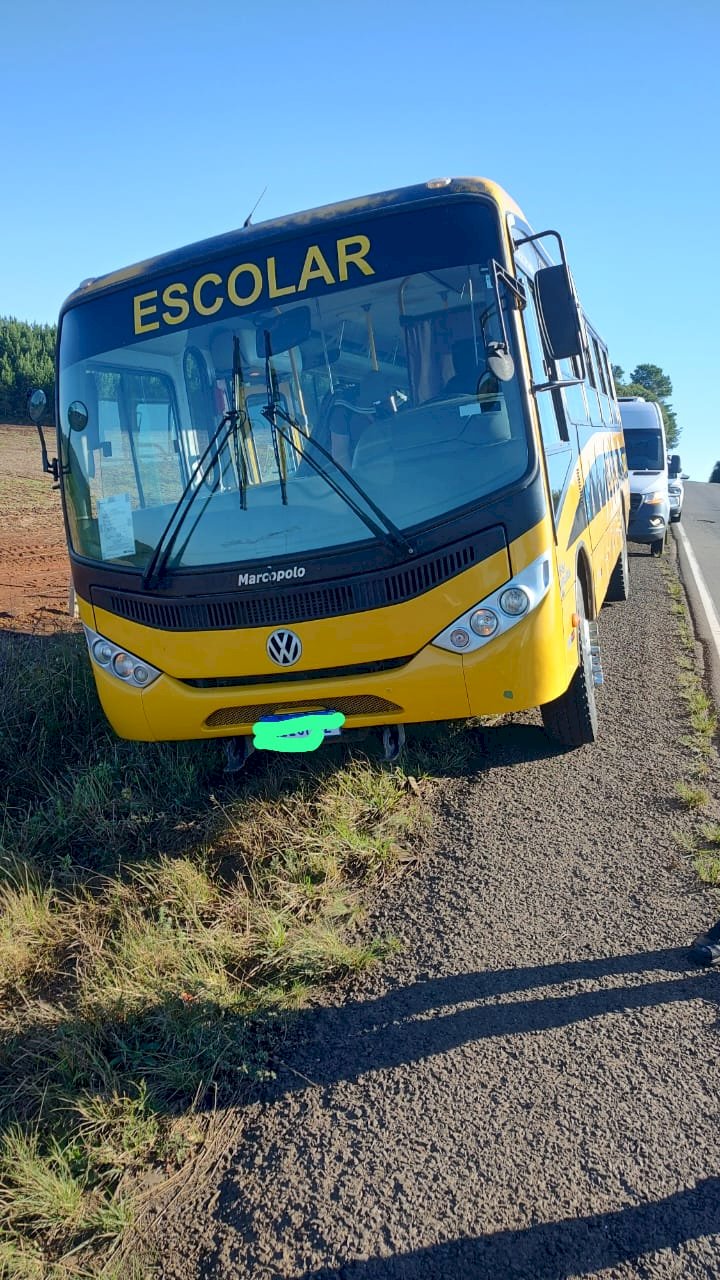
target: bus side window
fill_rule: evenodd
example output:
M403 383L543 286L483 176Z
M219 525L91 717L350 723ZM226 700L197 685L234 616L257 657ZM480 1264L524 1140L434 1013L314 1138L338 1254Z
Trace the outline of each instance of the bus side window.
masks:
M611 420L615 423L619 423L619 408L617 404L616 396L609 359L608 353L605 347L600 345L600 354L605 370L606 381L608 388L608 392Z
M586 386L583 382L563 388L562 394L567 416L572 423L581 426L589 425L590 419ZM561 378L570 380L579 377L576 360L564 359L558 362L559 373Z
M590 334L594 364L597 372L598 386L598 393L600 404L602 420L607 425L612 424L612 414L610 400L610 393L603 362L599 343L595 335Z
M585 386L590 413L590 419L593 426L603 426L603 421L601 402L601 393L599 377L595 361L595 354L593 350L593 336L589 332L588 341L587 378Z
M183 358L183 369L186 392L191 414L191 419L194 429L207 433L213 426L213 407L211 399L209 378L205 361L199 350L191 347L185 351Z
M532 282L524 272L518 270L518 275L525 287L528 303L522 313L530 363L532 382L538 384L548 381L548 373L545 363L536 310ZM552 392L548 390L535 393L535 398L543 441L546 450L562 445L567 441L567 435L564 422L559 423Z

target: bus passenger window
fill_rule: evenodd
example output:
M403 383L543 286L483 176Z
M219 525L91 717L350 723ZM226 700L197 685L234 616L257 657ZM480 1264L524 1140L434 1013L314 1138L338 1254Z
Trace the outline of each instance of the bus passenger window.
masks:
M597 340L593 335L592 342L594 359L599 375L599 388L606 397L608 392L602 361L600 356L600 352Z
M591 424L595 426L602 425L603 421L600 403L599 378L595 365L592 347L592 337L590 334L586 361L587 369L587 375L585 385Z
M598 341L594 334L590 334L590 343L592 351L592 361L595 372L596 384L600 409L600 417L598 425L603 423L609 425L612 420L612 416L608 393L608 389Z

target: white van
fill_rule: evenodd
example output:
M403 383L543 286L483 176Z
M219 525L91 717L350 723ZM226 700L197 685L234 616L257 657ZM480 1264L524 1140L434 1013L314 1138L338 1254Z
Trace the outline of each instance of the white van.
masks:
M619 397L619 404L625 441L630 487L630 517L627 537L633 541L650 545L651 554L662 555L670 517L670 504L668 484L668 458L663 420L658 403L638 397Z

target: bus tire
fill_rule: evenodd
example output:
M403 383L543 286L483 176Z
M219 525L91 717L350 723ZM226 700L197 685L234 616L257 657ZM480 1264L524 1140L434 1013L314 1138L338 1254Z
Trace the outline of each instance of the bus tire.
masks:
M609 602L623 602L628 600L630 590L629 562L626 529L623 524L622 537L622 549L610 577L606 598Z
M572 749L595 742L597 737L598 720L587 623L587 614L581 582L578 577L576 588L576 609L580 620L577 628L578 666L565 693L540 708L544 726L549 735L564 748Z

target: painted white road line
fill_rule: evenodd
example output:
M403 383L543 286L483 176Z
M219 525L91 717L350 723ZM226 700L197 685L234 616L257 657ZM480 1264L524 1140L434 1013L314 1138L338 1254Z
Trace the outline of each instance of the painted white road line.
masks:
M719 662L720 662L720 620L698 563L688 538L678 521L674 527L674 532L680 537L692 575L695 581L696 588L705 613L711 638L714 644Z

